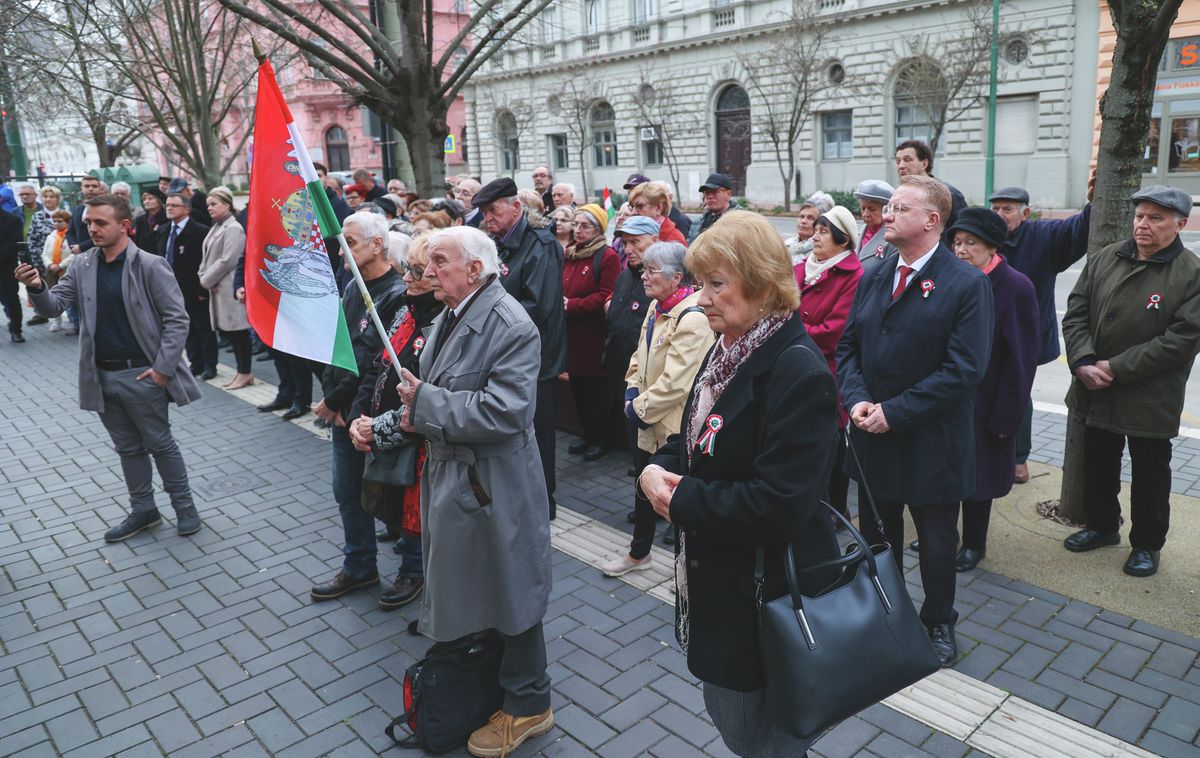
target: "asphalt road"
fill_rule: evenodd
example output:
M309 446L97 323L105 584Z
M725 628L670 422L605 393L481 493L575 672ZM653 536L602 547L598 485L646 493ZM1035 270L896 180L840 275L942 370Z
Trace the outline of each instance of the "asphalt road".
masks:
M1039 367L1033 390L1034 401L1063 407L1070 382L1070 374L1064 358L1060 357L1055 362ZM1181 421L1182 425L1200 430L1200 370L1194 367L1189 382L1183 415ZM1058 276L1056 284L1056 309L1060 320L1065 310L1068 296L1076 282L1083 265L1082 260ZM783 217L770 217L770 221L784 237L795 234L794 220ZM1200 232L1186 232L1182 234L1185 245L1194 253L1200 255Z

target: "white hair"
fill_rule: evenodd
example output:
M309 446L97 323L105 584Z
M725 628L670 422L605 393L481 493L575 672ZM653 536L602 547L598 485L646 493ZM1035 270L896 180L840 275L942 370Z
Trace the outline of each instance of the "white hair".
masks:
M489 236L476 228L468 226L453 226L431 232L427 239L427 247L430 251L438 244L448 243L452 244L461 251L464 263L478 260L483 264L482 275L487 276L498 274L500 270L500 263L495 245Z
M29 182L17 182L14 189L18 192L24 188L28 188L37 192L37 187L33 184Z
M132 189L130 185L126 182L122 181L118 181L111 185L111 190L114 194L119 191L123 190L131 193Z
M346 218L342 223L343 228L352 224L356 225L363 236L368 239L380 239L385 252L387 252L389 242L387 220L381 213L366 211L357 211Z
M652 183L662 188L666 192L669 199L674 200L674 193L670 183L664 180L656 180L651 182Z
M801 207L810 206L816 208L820 214L824 214L833 208L835 204L834 199L829 194L822 191L817 191L808 197Z
M386 251L387 257L392 264L406 264L408 260L408 252L411 240L411 237L398 231L389 231L387 237L387 244Z
M567 192L573 196L576 194L575 188L573 184L563 182L565 183L559 183L554 185L553 190L557 190L561 189Z

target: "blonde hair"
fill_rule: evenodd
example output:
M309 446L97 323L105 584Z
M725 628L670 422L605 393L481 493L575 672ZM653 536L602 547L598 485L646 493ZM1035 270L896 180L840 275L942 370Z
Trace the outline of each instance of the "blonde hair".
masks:
M949 189L945 183L930 176L906 176L901 179L901 186L910 185L921 191L930 209L938 213L941 226L944 229L949 221L952 208L952 199Z
M413 237L407 249L407 262L410 266L415 265L427 265L429 261L428 246L428 240L430 235L424 234Z
M531 189L526 188L518 191L517 196L523 206L539 213L545 213L545 205L539 193Z
M629 201L631 205L639 199L643 199L648 204L661 208L661 215L666 216L672 208L670 197L666 189L656 182L645 182L634 187L630 192Z
M411 217L411 223L415 225L419 222L424 221L428 223L435 229L444 229L453 225L450 216L443 210L431 211L433 210L419 213Z
M760 306L764 311L783 315L799 308L800 294L789 255L781 237L771 224L756 213L726 213L694 241L686 255L685 266L692 273L707 279L718 269L724 267L740 281L747 301Z

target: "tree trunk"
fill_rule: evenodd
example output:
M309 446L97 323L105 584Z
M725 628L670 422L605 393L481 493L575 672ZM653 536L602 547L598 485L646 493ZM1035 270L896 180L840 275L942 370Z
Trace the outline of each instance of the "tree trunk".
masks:
M1101 130L1097 156L1097 174L1089 232L1089 253L1131 236L1133 207L1128 199L1141 185L1142 164L1159 64L1181 0L1109 0L1109 8L1117 35L1113 56L1109 86L1100 101ZM1084 455L1082 440L1083 420L1069 413L1059 514L1077 523L1087 522L1083 511Z
M393 125L404 137L408 150L418 194L422 197L431 198L443 196L445 192L444 140L447 133L446 120L446 109L438 103L428 104L413 103L412 121Z

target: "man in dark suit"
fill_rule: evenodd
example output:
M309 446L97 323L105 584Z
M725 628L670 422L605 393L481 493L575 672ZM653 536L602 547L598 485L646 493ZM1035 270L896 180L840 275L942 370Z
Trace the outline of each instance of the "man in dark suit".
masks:
M167 194L176 193L181 194L190 207L190 220L211 228L212 220L207 209L207 194L200 190L193 190L187 178L177 177L169 181Z
M165 257L171 265L183 295L190 322L186 350L193 375L200 376L206 381L215 378L218 353L216 339L211 324L209 308L209 293L201 287L198 272L203 253L202 249L209 227L191 218L189 200L182 193L173 193L167 197L165 207L168 223L160 226L156 233L157 253Z
M18 245L23 239L21 217L0 209L0 302L7 318L10 338L14 343L24 343L25 339L22 334L23 313L19 295L19 284L13 273L18 265Z
M890 542L897 565L902 567L904 536L903 507L908 504L920 541L920 568L925 598L920 614L943 665L952 665L958 655L953 628L958 616L954 608L958 502L971 497L975 489L973 411L975 388L984 375L990 356L994 317L991 287L986 276L954 255L939 239L953 203L944 183L929 177L906 176L884 209L885 239L898 249L861 281L838 351L838 378L851 421L851 443L863 465L862 474L850 463L846 473L860 482L859 526L870 543ZM876 501L884 529L883 535L867 509L862 487L863 475Z

